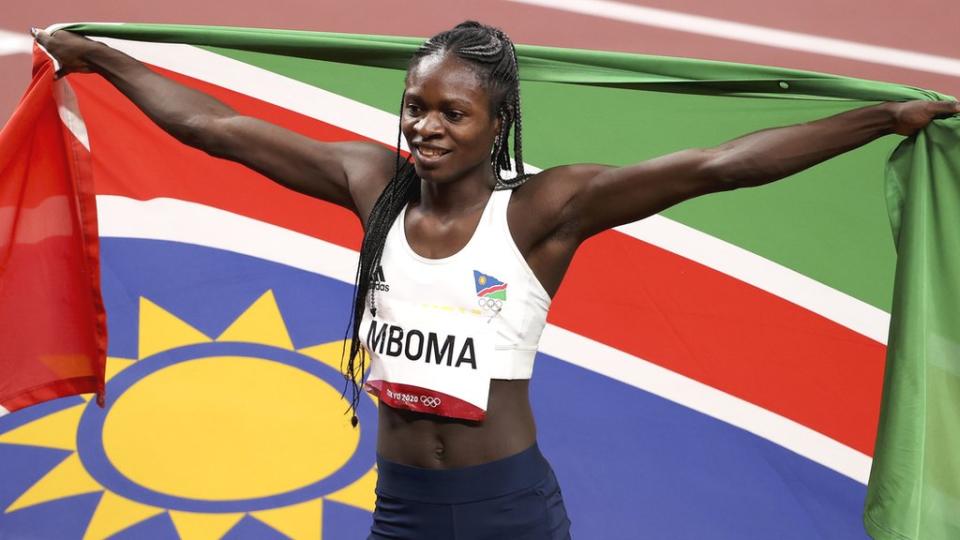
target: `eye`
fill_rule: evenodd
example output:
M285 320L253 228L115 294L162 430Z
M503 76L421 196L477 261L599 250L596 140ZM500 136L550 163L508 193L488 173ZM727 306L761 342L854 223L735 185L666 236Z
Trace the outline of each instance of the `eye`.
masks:
M415 116L419 114L421 110L419 106L413 103L408 103L405 107L406 113L411 116Z
M457 122L463 119L465 115L461 112L455 110L445 111L445 115L450 121Z

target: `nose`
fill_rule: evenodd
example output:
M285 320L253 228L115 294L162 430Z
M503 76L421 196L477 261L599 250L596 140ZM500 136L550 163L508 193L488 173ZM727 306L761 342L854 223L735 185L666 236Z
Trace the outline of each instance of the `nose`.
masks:
M440 135L442 132L442 123L437 113L430 112L423 115L414 125L414 129L420 137L424 139Z

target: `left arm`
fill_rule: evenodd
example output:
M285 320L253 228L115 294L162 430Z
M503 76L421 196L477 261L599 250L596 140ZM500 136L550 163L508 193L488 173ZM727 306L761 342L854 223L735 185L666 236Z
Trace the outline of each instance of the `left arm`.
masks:
M566 236L582 240L608 228L642 219L683 201L704 194L766 184L791 175L888 134L912 135L937 118L960 113L960 102L911 101L876 105L850 111L816 121L755 132L707 149L689 149L626 167L575 165L552 171L564 193L564 204L556 216L555 230L564 230Z

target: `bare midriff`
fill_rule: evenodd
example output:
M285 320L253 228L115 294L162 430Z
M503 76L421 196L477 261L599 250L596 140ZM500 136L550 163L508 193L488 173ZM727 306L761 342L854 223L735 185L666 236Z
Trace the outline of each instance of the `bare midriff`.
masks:
M518 453L530 447L536 441L536 429L529 401L529 380L492 380L485 419L478 422L448 418L379 405L378 454L388 461L422 468L443 469L466 467L498 460Z

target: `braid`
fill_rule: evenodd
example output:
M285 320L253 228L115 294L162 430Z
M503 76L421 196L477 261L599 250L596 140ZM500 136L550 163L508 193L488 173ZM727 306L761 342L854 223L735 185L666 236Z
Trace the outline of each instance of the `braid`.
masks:
M429 55L453 54L469 63L486 84L491 96L491 113L499 117L501 124L491 155L491 160L496 183L493 189L513 189L524 183L530 175L524 173L522 158L520 100L518 67L515 48L508 36L500 30L474 21L466 21L449 30L436 35L421 45L411 59L411 67ZM366 352L362 346L359 327L366 307L375 318L377 312L375 296L377 290L372 286L381 259L387 235L405 205L420 198L420 180L412 163L400 154L402 131L398 129L394 174L374 204L367 222L355 278L355 290L352 317L347 333L351 338L345 370L341 361L341 369L345 378L344 396L350 388L351 396L348 411L352 411L351 422L354 427L359 423L356 414L362 394L362 384L366 369ZM505 180L500 172L512 170L508 137L514 127L514 148L517 175ZM401 119L403 115L405 93L401 100Z
M344 395L350 388L351 398L349 410L354 411L350 421L355 428L358 422L356 414L362 394L361 384L366 368L366 353L362 348L359 332L368 293L371 316L376 316L375 296L371 290L371 286L382 255L386 237L393 223L404 205L419 196L419 180L412 164L400 154L401 131L398 129L394 175L376 201L370 213L361 247L359 262L355 278L355 290L352 320L347 332L351 335L350 349L346 369L341 368L345 378Z

